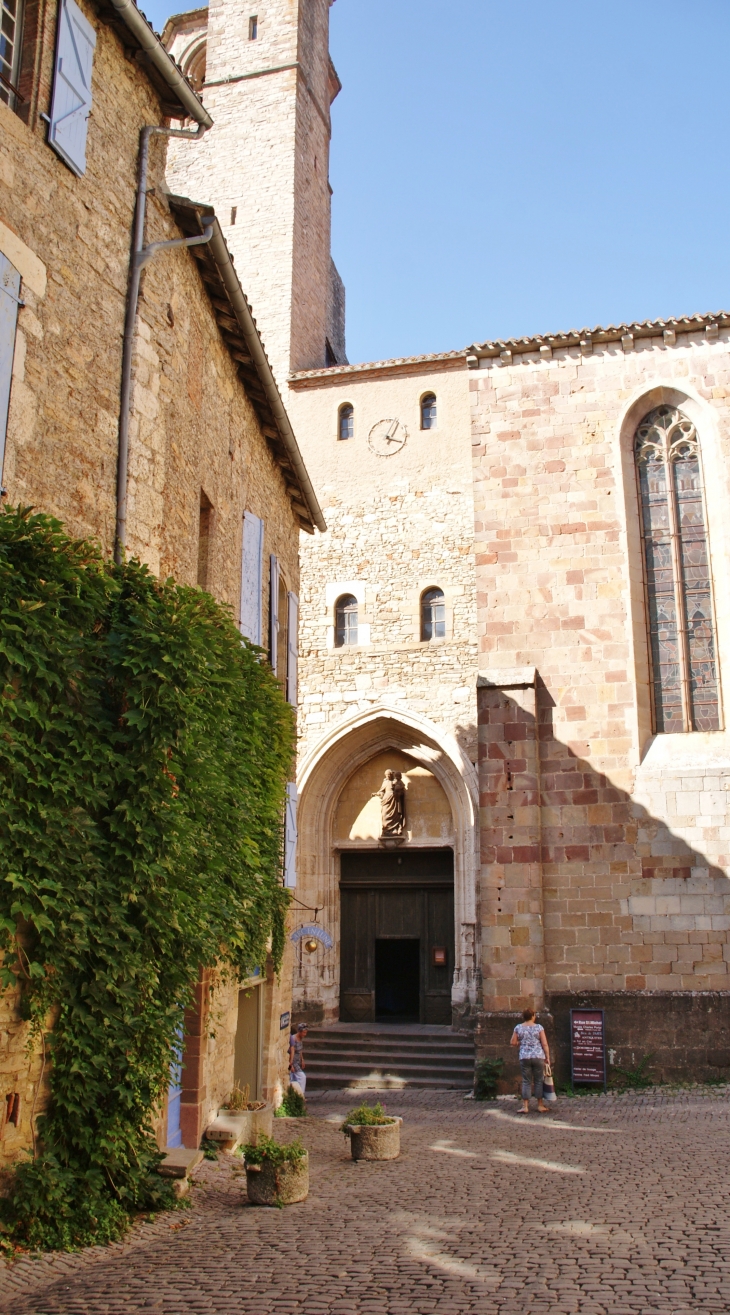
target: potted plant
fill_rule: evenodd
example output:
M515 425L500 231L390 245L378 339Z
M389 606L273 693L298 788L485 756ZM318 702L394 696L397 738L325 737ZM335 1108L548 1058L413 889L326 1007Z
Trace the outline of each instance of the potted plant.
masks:
M261 1133L256 1140L243 1148L249 1202L259 1205L280 1206L305 1200L309 1189L308 1153L299 1140L283 1144Z
M364 1103L349 1112L341 1126L341 1131L350 1138L352 1160L389 1160L397 1158L400 1152L400 1130L403 1119L386 1115L379 1101L374 1107Z

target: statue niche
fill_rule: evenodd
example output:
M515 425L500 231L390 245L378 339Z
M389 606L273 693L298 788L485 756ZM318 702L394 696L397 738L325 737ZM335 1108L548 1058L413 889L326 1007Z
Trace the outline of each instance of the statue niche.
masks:
M405 812L405 803L406 789L401 772L386 769L381 787L372 797L379 797L381 806L381 833L380 838L382 842L403 843L406 819Z

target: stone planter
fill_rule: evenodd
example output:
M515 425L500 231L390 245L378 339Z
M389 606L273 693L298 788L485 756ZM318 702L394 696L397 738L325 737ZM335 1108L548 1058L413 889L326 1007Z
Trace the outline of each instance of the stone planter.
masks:
M400 1135L402 1118L396 1117L386 1124L376 1125L347 1125L350 1137L352 1160L392 1160L400 1155Z
M289 1204L305 1200L308 1194L309 1182L308 1151L304 1153L304 1158L297 1163L284 1163L277 1166L266 1160L260 1165L246 1165L246 1175L248 1198L252 1204L271 1206Z
M259 1111L232 1111L220 1109L216 1118L206 1129L205 1136L209 1139L218 1143L221 1150L231 1154L239 1145L254 1142L259 1132L271 1137L272 1132L273 1106L267 1102Z

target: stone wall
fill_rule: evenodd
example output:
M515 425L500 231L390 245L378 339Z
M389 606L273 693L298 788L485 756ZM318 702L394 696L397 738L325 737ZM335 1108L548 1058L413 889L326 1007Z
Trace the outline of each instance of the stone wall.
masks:
M492 357L471 375L480 662L489 686L512 704L515 672L534 668L534 703L520 734L537 747L532 780L516 779L526 811L514 818L521 832L501 829L513 763L525 760L515 736L502 730L485 705L482 768L485 812L482 819L485 1000L500 999L496 1009L516 1008L526 993L541 1001L540 976L520 976L520 962L543 964L546 992L724 991L728 989L728 781L730 749L727 732L652 735L638 509L631 444L639 419L662 401L681 407L698 426L715 596L720 677L729 648L727 534L730 367L726 332L699 332L607 343L586 356L571 347L542 360L536 351L507 361ZM542 893L531 908L523 892L531 885ZM526 883L525 864L534 865L535 881Z
M271 0L259 14L257 40L249 40L250 5L240 0L220 0L201 12L199 22L171 20L164 33L169 50L183 65L204 34L207 44L206 77L203 98L215 124L201 144L172 143L167 173L170 190L215 204L240 278L254 310L280 388L284 391L289 371L324 365L330 286L329 106L340 85L332 76L328 50L329 0Z
M366 378L347 373L310 382L293 380L290 406L307 464L321 497L328 532L302 541L302 620L300 638L300 727L302 756L339 720L384 700L405 705L456 735L470 759L476 761L475 705L476 617L473 553L473 517L467 403L463 373L436 373L425 364L422 372L413 376L393 370ZM445 592L446 637L427 643L420 640L420 599L424 590L435 585ZM353 592L360 604L358 622L365 644L334 648L334 612L338 597ZM408 434L404 447L389 458L377 456L368 443L370 431L383 417L399 417ZM425 391L434 391L440 408L438 428L423 432L419 427L419 400ZM347 402L354 406L354 438L338 440L338 407Z
M24 306L19 313L5 462L8 502L30 504L61 519L71 534L98 539L107 555L113 551L122 345L140 128L162 122L161 104L145 75L90 3L81 5L97 33L85 176L77 178L45 144L45 127L36 115L28 124L0 103L0 174L7 184L0 212L0 248L21 272ZM245 507L264 519L264 561L275 552L290 590L298 591L298 526L280 473L217 325L210 301L191 251L158 254L144 272L137 325L130 437L128 548L157 574L196 584L201 494L212 504L207 588L239 616L243 514ZM30 1113L35 1096L38 1114L48 1093L39 1089L41 1058L24 1050L27 1032L12 995L2 999L3 1023L0 1050L1 1099L20 1093L20 1125L5 1123L2 1152L12 1158L30 1144ZM287 1064L277 1018L289 1008L289 982L271 977L265 986L264 1087L270 1097L280 1088ZM207 1026L198 1037L205 1072L196 1121L208 1118L207 1104L225 1095L236 1020L231 1010L223 1009L216 1060ZM166 143L158 137L152 141L146 238L150 242L182 236L168 208L164 178ZM53 58L53 31L49 28L40 63L47 73ZM268 571L264 572L263 633L268 631Z
M442 369L426 360L414 366L346 370L292 380L289 405L306 460L321 497L329 532L302 542L302 623L300 637L300 799L299 899L322 909L321 918L335 940L334 950L299 959L294 986L295 1008L312 1019L337 1016L340 948L339 855L341 848L379 844L371 814L343 833L342 822L352 792L386 766L414 765L432 784L437 807L417 788L410 795L409 843L451 844L455 850L458 987L461 999L475 998L474 931L474 810L469 801L476 758L476 612L469 419L465 370ZM431 586L443 589L446 615L446 637L421 641L420 599ZM335 603L345 593L358 599L358 645L335 647ZM392 456L380 456L370 437L383 419L398 419L403 443ZM420 429L420 398L429 391L436 393L438 425L429 431ZM338 412L345 402L354 407L354 437L338 439Z

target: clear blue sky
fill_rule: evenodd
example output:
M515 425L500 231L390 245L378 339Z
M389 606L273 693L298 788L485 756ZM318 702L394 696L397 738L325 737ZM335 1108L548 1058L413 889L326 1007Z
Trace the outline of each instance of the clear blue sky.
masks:
M351 361L446 350L484 339L730 308L730 120L727 97L730 56L729 0L459 0L338 0L331 9L331 50L344 88L333 107L333 253L346 285L348 354ZM165 0L139 0L149 19L160 28L171 7Z

